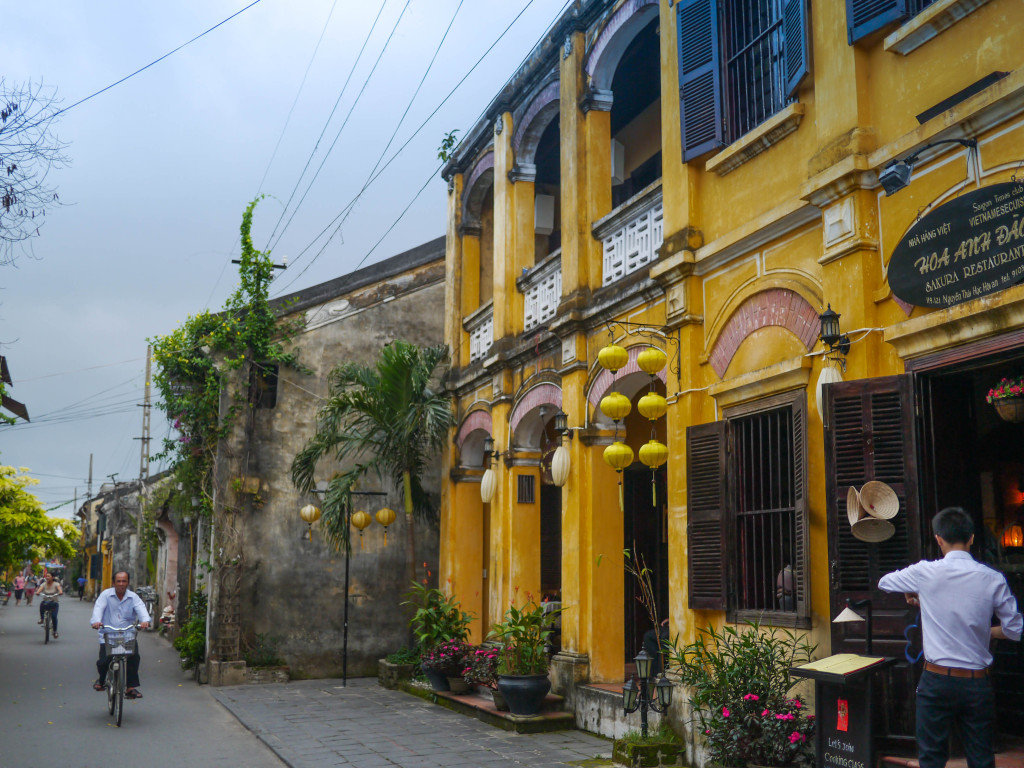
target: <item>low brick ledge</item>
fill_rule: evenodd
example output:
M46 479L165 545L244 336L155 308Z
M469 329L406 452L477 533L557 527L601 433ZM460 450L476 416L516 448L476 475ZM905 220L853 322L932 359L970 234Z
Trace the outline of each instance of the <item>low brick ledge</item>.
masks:
M552 694L546 696L542 711L538 716L525 717L499 711L494 706L490 698L476 693L458 694L442 691L434 691L407 681L399 683L399 689L404 692L467 716L473 717L494 727L521 734L540 733L575 729L575 719L574 714L560 710L564 701L563 697Z

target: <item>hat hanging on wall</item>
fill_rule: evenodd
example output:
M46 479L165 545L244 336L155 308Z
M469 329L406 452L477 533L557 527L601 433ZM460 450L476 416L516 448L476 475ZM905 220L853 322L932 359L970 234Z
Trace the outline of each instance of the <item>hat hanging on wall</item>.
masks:
M860 494L854 486L850 486L847 495L846 509L849 522L852 528L860 519L867 516L861 505L860 498Z
M899 500L894 490L884 482L878 481L869 481L860 489L860 503L865 512L873 517L884 520L888 520L896 516L899 510Z
M851 526L851 531L854 537L869 543L876 543L884 541L892 537L895 532L895 528L889 521L871 517L864 517Z

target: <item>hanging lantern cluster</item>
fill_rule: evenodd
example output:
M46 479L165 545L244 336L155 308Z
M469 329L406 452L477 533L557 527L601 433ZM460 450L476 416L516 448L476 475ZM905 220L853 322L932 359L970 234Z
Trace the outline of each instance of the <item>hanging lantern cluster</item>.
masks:
M599 405L601 412L615 423L615 441L604 450L603 457L605 462L615 470L618 475L620 510L624 510L622 471L633 462L634 456L633 450L619 439L619 427L631 410L632 406L629 398L614 389L602 399ZM627 364L629 357L628 352L620 346L613 343L601 349L598 354L598 364L614 374Z
M309 540L311 543L312 539L312 524L321 518L321 510L313 504L307 504L300 509L300 516L303 521L307 523Z
M651 422L651 439L639 449L639 460L652 470L652 506L657 507L656 488L656 470L666 462L669 454L668 446L656 439L655 422L666 414L667 408L667 400L655 391L656 375L667 365L667 354L657 347L648 347L639 354L637 361L639 367L650 376L650 391L638 401L638 412Z

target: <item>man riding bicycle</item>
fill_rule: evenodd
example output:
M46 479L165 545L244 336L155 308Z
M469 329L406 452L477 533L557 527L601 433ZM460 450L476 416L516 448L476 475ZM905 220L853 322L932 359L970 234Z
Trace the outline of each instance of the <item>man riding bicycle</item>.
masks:
M59 637L57 629L58 625L58 614L59 610L58 597L64 594L63 589L59 582L55 581L52 573L48 572L45 575L45 581L38 589L36 594L41 600L39 607L39 612L40 618L38 623L42 624L44 619L45 610L52 609L52 618L53 636L55 640Z
M103 691L106 674L110 661L106 654L103 635L103 626L125 627L139 620L141 629L148 629L152 619L143 602L136 593L128 589L129 577L127 572L121 571L114 575L114 587L102 591L96 600L90 622L93 628L99 630L99 658L96 665L100 677L94 684L94 690ZM137 648L127 659L126 697L132 699L142 698L142 694L137 689L140 685L138 674L140 663L140 656Z

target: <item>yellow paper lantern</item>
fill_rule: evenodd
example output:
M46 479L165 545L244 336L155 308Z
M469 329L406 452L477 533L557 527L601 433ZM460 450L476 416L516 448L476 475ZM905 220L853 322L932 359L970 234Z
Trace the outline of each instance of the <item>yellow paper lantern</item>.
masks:
M621 471L633 463L634 456L634 452L629 446L619 440L606 447L603 453L603 458L607 464L617 471Z
M649 420L653 421L664 416L667 410L667 400L662 396L654 392L651 392L641 397L638 403L637 408L640 414Z
M496 475L493 469L489 468L484 473L481 480L480 493L482 502L488 504L492 501L496 490Z
M667 363L667 356L664 351L656 347L648 347L639 353L637 363L640 369L653 376L665 367Z
M631 412L631 404L629 398L618 392L611 392L600 401L600 409L605 416L614 421L619 421L625 418Z
M313 504L307 504L300 509L300 517L308 524L308 530L309 540L312 541L312 524L318 520L321 516L321 510Z
M384 543L387 544L387 529L394 521L396 517L394 510L385 507L377 511L375 517L379 524L384 527Z
M555 486L559 487L563 487L567 481L570 470L570 455L567 447L561 444L555 451L552 459L551 470L552 480Z
M628 363L629 354L624 348L615 344L610 344L600 350L598 354L598 363L604 368L613 372L617 371Z
M653 469L658 468L666 462L669 454L668 447L656 439L652 439L639 449L639 460L645 465Z
M360 510L353 513L351 517L351 523L359 530L360 544L360 549L363 549L363 530L372 523L372 519L368 513Z

